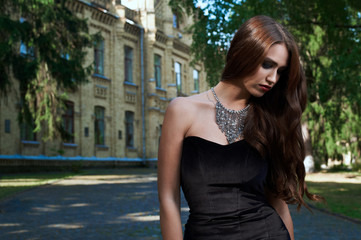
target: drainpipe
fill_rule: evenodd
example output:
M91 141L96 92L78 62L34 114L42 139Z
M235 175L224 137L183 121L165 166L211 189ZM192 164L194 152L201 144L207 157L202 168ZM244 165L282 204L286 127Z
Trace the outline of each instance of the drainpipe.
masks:
M144 30L141 26L137 26L140 28L140 38L141 58L141 82L142 102L142 154L143 164L146 164L146 141L145 122L145 91L144 72Z
M141 108L142 114L142 159L144 166L146 163L146 145L145 116L145 88L144 69L144 28L140 25L126 18L126 22L139 28L140 30L140 43L141 71L141 90L142 104Z

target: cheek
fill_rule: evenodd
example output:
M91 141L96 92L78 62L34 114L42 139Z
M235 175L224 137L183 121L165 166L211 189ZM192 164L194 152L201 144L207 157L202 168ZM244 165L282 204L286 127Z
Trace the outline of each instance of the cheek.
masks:
M247 80L246 79L243 83L244 87L248 89L252 87L254 87L252 86L256 83L250 79Z
M260 67L257 73L257 75L265 75L269 74L270 71L272 71L272 68L268 69L266 69L262 67Z

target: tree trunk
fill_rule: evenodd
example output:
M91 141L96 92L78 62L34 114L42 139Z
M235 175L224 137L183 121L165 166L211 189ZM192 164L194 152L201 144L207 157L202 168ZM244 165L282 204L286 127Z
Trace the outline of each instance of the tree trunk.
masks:
M302 131L305 147L305 157L304 162L306 173L310 173L315 171L315 166L314 159L312 155L312 146L310 137L308 129L308 125L305 121L302 125Z

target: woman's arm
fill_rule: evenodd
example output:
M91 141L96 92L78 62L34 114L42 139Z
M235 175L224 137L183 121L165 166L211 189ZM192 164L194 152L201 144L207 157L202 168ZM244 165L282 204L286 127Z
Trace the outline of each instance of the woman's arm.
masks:
M171 102L167 109L162 127L162 132L158 154L158 193L160 205L160 222L162 234L164 240L179 240L183 239L180 212L180 164L181 152L183 141L187 128L189 120L189 116L188 111L185 105L185 100L181 98L177 98Z
M276 198L272 196L269 196L272 194L268 194L268 200L270 204L277 212L281 218L285 225L290 235L291 239L292 240L294 240L294 234L293 223L288 206L284 200Z

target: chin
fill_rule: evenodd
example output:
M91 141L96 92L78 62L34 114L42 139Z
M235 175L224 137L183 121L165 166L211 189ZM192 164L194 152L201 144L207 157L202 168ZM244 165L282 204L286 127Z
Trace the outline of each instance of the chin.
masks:
M264 93L253 93L255 94L250 94L254 97L259 98L264 96L266 94Z

